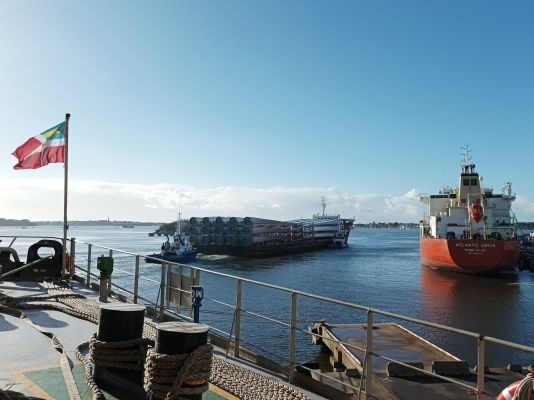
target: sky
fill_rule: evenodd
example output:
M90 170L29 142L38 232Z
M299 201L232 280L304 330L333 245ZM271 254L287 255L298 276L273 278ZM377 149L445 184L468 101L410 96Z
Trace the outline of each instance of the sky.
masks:
M511 181L517 197L513 207L519 221L534 221L534 187L532 178L534 105L534 1L362 1L214 1L73 1L0 0L0 218L26 218L34 220L61 220L63 216L63 164L52 164L36 170L13 170L16 159L10 154L24 141L61 122L70 112L69 149L69 219L110 219L144 221L172 221L180 211L183 216L254 216L279 219L309 217L320 210L321 196L326 198L327 211L355 218L356 222L387 221L417 222L426 211L419 201L420 193L436 193L442 186L458 184L462 144L470 144L472 160L487 185L499 193L504 182Z

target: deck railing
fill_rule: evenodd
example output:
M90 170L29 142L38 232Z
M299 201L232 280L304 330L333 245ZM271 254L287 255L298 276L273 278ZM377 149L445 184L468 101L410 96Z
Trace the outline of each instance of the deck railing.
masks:
M111 256L131 258L133 272L123 268L114 268L113 279L109 279L109 294L114 290L123 300L150 305L159 316L172 315L187 320L191 320L191 315L181 313L170 307L167 294L169 290L174 290L190 296L190 292L181 288L169 286L168 273L174 267L182 273L189 270L192 277L199 277L200 273L223 279L229 279L234 282L234 304L212 297L204 297L206 301L231 309L232 321L229 333L213 325L210 329L228 339L228 349L232 348L234 356L239 358L241 354L242 316L247 315L287 328L288 352L287 357L288 367L286 372L290 383L294 382L297 363L297 333L313 336L350 348L363 352L364 356L362 364L363 372L360 386L354 386L313 370L314 374L319 374L325 379L334 381L361 395L361 399L368 399L373 392L371 366L372 357L397 364L463 387L476 393L480 400L484 395L486 344L491 343L515 350L534 354L534 348L469 331L353 303L232 275L199 267L170 262L163 262L160 267L160 279L157 280L143 275L140 270L141 260L148 257L138 254L70 238L71 265L76 264L76 270L83 271L82 275L76 274L89 287L98 276L93 268L96 264L94 255L96 249ZM430 372L382 355L373 351L373 326L376 315L461 335L475 340L477 359L477 379L476 386L448 377ZM365 315L367 325L366 334L366 349L298 327L299 316L298 299L310 299L359 311ZM243 287L244 283L270 290L289 294L289 315L282 319L246 310L243 303ZM121 281L127 276L133 280L131 289L115 282L117 274L122 274ZM152 295L157 292L156 300L150 298L150 291L142 290L145 284L153 287ZM13 238L10 245L23 236L0 236ZM206 287L204 293L216 293L217 290ZM40 239L45 237L25 237L24 238ZM70 275L75 274L75 270L71 268ZM81 250L80 246L86 246L86 251ZM311 370L304 366L300 366L304 369ZM46 237L48 239L62 239Z

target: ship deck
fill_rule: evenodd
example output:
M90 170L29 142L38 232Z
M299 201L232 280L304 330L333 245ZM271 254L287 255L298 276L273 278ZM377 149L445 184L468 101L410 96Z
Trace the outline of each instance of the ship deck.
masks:
M373 325L373 353L405 363L421 362L424 370L431 372L433 365L436 361L450 362L449 373L442 375L470 385L476 385L477 373L470 369L465 373L458 373L454 367L456 362L462 362L458 358L397 324L389 323ZM466 388L433 376L418 374L404 368L401 373L394 373L395 366L391 366L388 373L388 361L374 356L372 362L373 375L372 379L373 395L382 400L423 400L443 398L453 398L457 400L466 400L475 398L476 394ZM326 373L342 382L358 387L361 382L360 378L363 373L364 353L366 346L366 324L334 324L323 326L321 332L323 345L327 347L331 355L329 362L335 365L334 371ZM510 384L525 377L523 375L501 368L491 368L486 372L485 383L485 393L477 398L481 400L494 400L502 390ZM331 385L333 390L337 390L336 399L349 399L343 393L342 385L322 378L322 383ZM343 345L338 342L343 342L355 347ZM343 371L357 371L349 374Z
M0 336L2 343L0 347L0 388L10 394L19 393L32 398L61 400L70 398L61 367L61 353L56 350L50 338L41 331L47 331L59 339L72 365L72 375L81 399L92 399L92 394L85 380L84 367L74 353L74 348L88 340L97 328L95 324L55 310L37 309L22 309L27 318L20 318L15 315L10 315L8 309L2 309L0 313ZM20 298L26 296L45 295L47 291L43 284L35 282L0 282L0 297ZM210 384L210 389L201 396L204 400L239 399L233 395L217 387ZM97 300L97 294L79 283L71 282L71 290L87 297ZM267 376L264 371L255 369L253 365L229 357L228 361ZM129 395L112 394L103 390L106 399L133 398ZM319 400L324 398L307 392L308 399ZM222 349L214 348L215 356L223 357L224 353ZM39 303L58 304L54 301L43 301ZM268 378L282 382L275 375Z

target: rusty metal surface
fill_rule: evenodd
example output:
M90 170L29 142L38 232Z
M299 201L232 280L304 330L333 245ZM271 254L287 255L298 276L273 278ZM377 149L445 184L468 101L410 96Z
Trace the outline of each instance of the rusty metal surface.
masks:
M465 388L432 376L396 377L387 376L386 371L387 361L373 357L373 389L372 394L379 399L419 400L438 399L456 399L460 400L476 398L476 393ZM454 355L450 354L411 332L396 324L375 324L373 331L373 352L403 362L411 362L416 361L423 362L426 370L431 371L432 362L436 360L459 360ZM323 325L322 335L364 349L366 345L366 337L367 333L365 324ZM486 374L485 385L485 394L481 395L480 400L488 400L495 399L502 390L511 383L521 378L522 375L502 369L492 369ZM325 339L324 343L332 352L335 359L342 362L346 368L356 368L361 371L365 352L350 347L338 344L331 340ZM453 378L476 387L477 379L476 372Z
M423 377L401 378L396 378L388 377L384 374L377 374L378 381L389 391L394 394L396 399L424 400L433 399L456 399L461 400L476 399L476 394L460 386L429 376ZM485 393L480 398L480 400L494 400L505 387L514 382L522 378L522 376L504 369L490 369L490 372L486 374L485 385ZM467 383L476 386L477 375L473 373L468 375L454 378Z
M375 324L373 331L373 352L394 359L404 362L411 362L416 361L423 362L425 369L430 368L433 360L457 360L457 358L433 345L422 338L396 324ZM329 335L338 340L360 348L365 348L367 331L365 324L353 324L349 325L328 325ZM362 364L364 355L363 351L358 350L347 346L337 345L332 342L329 347L333 345L333 352L342 351L345 358L343 362L347 362L354 365L354 361L347 360L347 358L354 358L357 364ZM384 372L387 365L387 361L373 357L373 371L378 372Z

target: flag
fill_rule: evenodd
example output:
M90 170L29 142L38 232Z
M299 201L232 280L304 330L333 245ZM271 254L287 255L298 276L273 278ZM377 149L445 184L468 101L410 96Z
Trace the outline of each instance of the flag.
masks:
M18 163L14 167L14 169L35 169L53 163L60 163L65 161L65 122L63 122L29 139L12 153L18 159Z

